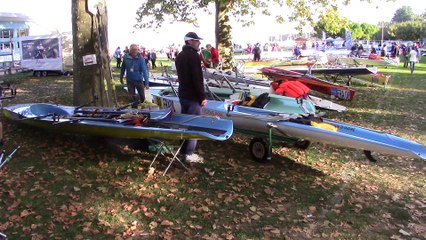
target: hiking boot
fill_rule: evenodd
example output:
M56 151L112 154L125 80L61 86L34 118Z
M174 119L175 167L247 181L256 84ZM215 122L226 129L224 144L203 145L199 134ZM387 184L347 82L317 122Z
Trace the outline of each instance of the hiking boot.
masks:
M189 154L191 155L186 155L185 159L184 157L185 162L192 163L203 163L204 161L203 157L202 157L197 154Z

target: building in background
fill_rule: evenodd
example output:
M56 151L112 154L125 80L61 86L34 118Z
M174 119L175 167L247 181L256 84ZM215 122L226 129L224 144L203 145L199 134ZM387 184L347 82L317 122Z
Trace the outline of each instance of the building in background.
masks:
M20 60L20 51L19 38L22 37L29 36L29 32L30 28L28 24L30 22L30 18L24 14L14 13L10 13L0 12L0 63L9 63Z

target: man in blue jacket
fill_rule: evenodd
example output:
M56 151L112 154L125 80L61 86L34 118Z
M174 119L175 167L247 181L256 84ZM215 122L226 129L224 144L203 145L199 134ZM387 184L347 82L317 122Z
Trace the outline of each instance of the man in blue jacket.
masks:
M139 54L138 49L138 45L132 44L130 47L129 54L124 55L120 76L120 80L121 84L124 84L123 81L124 74L126 73L126 81L129 93L133 103L131 108L137 108L138 104L138 99L135 93L135 88L138 92L140 101L142 104L145 100L145 95L144 88L149 89L149 75L147 66L144 58Z
M178 93L181 106L181 113L197 115L201 114L202 107L206 105L207 103L204 87L204 81L201 64L200 54L198 53L201 39L195 32L188 32L184 38L185 44L175 60L176 67L179 83ZM186 140L180 152L186 162L202 162L204 158L194 153L197 144L197 140Z

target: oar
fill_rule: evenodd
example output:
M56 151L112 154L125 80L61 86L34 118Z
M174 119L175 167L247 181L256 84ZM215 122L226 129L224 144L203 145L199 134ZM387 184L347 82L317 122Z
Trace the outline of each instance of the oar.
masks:
M18 121L22 121L29 120L39 119L51 116L53 117L57 115L54 113L50 113L48 114L39 116L27 118L26 117L24 118L18 119Z
M3 159L5 152L5 150L3 150L0 156L0 166L1 164L1 163Z
M0 164L0 168L4 166L4 164L5 164L12 159L12 157L15 153L21 146L19 146L9 154L5 159L5 161L4 161Z
M90 117L86 117L82 116L84 117L73 117L61 118L66 121L57 121L52 124L55 125L67 123L75 123L77 122L86 120L100 122L105 122L112 123L123 124L132 121L132 119L112 119L100 118Z
M120 111L121 110L128 108L128 107L133 105L134 104L138 104L141 102L138 100L133 102L132 102L124 106L117 108L116 110Z
M87 110L79 110L74 113L80 113L83 115L72 116L75 117L86 117L99 118L103 118L100 116L106 115L111 118L119 116L123 114L136 114L149 115L150 113L150 112L145 110L133 111L103 111L95 112Z

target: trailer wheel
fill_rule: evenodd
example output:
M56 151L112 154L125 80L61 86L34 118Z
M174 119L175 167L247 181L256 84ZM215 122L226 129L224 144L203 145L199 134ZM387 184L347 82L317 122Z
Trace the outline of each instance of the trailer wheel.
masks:
M307 140L302 140L295 142L293 145L294 147L302 150L306 150L310 145L311 142Z
M42 71L41 73L42 77L46 77L48 75L47 71Z
M33 75L37 77L41 77L41 71L34 71L34 74Z
M253 138L250 143L249 146L250 154L255 161L260 162L265 162L269 160L270 160L268 146L262 138Z

